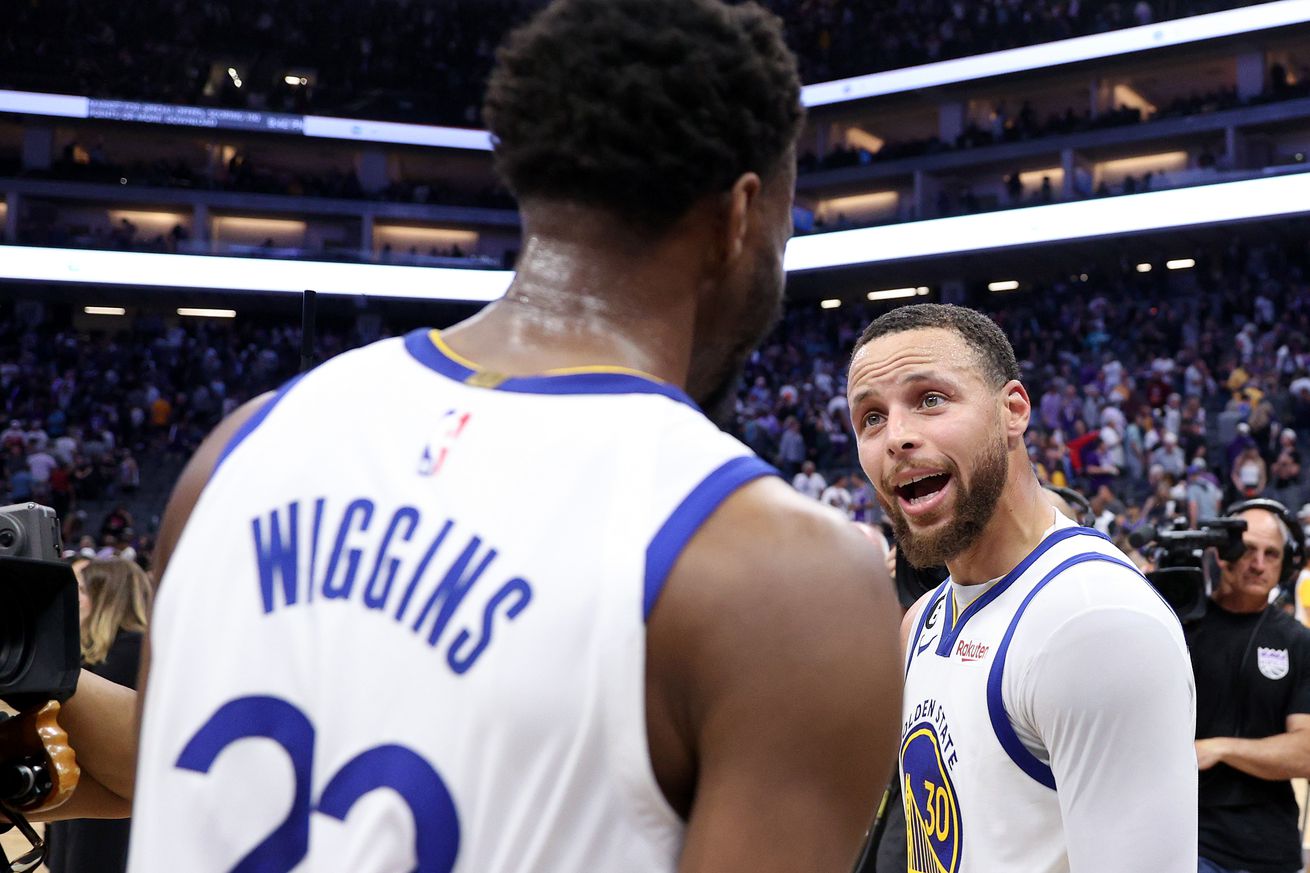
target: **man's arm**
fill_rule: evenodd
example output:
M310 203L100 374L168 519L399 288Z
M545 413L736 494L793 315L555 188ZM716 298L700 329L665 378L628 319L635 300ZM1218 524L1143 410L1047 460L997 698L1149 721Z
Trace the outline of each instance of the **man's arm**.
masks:
M1026 705L1048 751L1058 793L1072 873L1195 873L1197 861L1197 772L1194 753L1194 690L1190 661L1181 642L1165 623L1173 619L1121 607L1104 607L1079 613L1055 629L1036 656L1024 683Z
M1197 740L1195 745L1199 768L1206 771L1220 762L1261 779L1278 781L1310 777L1310 715L1295 714L1287 717L1285 733L1258 739L1219 737Z
M648 732L657 779L676 809L689 820L680 873L793 873L798 870L841 873L851 870L892 767L900 716L900 668L895 624L899 611L880 551L850 523L772 479L750 483L728 499L693 538L679 559L652 614L648 630Z

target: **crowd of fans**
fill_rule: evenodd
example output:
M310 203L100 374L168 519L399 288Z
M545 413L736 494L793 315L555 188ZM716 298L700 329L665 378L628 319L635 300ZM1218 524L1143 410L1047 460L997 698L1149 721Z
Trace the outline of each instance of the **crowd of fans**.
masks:
M87 556L105 557L129 548L147 554L169 482L143 507L138 494L144 471L177 470L214 425L243 401L279 385L296 373L300 363L300 328L256 324L170 323L152 316L140 316L124 331L85 333L50 318L32 317L32 307L5 303L0 321L0 451L0 503L9 504L32 500L54 507L64 522L64 542ZM377 338L381 329L374 320L362 320L350 330L324 331L318 340L324 358ZM109 508L98 524L82 510L92 503Z
M1309 499L1300 458L1310 424L1310 255L1304 246L1272 244L1248 247L1235 240L1225 250L1198 256L1196 268L1183 272L1084 274L984 304L1013 342L1034 407L1027 443L1041 479L1086 493L1100 524L1124 535L1143 524L1210 517L1238 497L1271 496L1296 509ZM240 402L283 383L299 365L299 329L261 324L170 323L158 318L138 317L124 333L83 333L63 324L33 324L20 309L0 317L0 391L4 428L0 494L6 502L34 499L52 503L69 521L67 543L90 534L92 551L135 543L148 532L124 506L109 514L102 530L77 530L79 500L130 498L144 470L160 468L189 454L213 425ZM824 310L796 305L748 364L740 387L733 430L800 489L867 522L881 519L872 491L859 470L846 407L844 377L848 352L874 309ZM387 332L375 318L320 334L320 351L325 358ZM141 508L136 515L157 516L160 505Z
M1078 276L985 305L1014 343L1035 410L1027 438L1034 466L1045 483L1076 488L1090 499L1099 526L1124 536L1142 525L1214 517L1233 500L1260 495L1274 497L1296 511L1309 498L1300 454L1310 427L1310 254L1303 247L1270 245L1248 248L1234 241L1226 250L1198 258L1197 267L1183 274L1138 273L1132 264L1116 275ZM738 405L738 432L758 453L774 462L796 487L872 523L882 518L871 489L860 473L849 426L843 377L848 354L871 312L820 311L797 308L749 364Z
M545 0L366 0L345 4L306 3L289 0L205 0L199 3L162 0L107 5L86 0L18 0L6 9L7 27L0 31L0 87L121 99L477 125L482 88L495 48L509 28L530 16ZM1144 0L1098 3L1075 0L896 0L765 0L784 19L806 81L820 81L1249 5L1249 0Z

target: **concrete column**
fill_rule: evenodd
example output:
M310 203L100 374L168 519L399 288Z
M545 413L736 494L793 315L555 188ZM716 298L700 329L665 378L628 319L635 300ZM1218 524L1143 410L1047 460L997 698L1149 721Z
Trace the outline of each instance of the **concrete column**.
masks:
M51 167L54 155L54 132L52 127L36 124L29 124L24 127L23 134L22 157L22 167L26 170L45 170Z
M939 105L939 127L938 136L943 143L953 144L965 128L967 108L965 102L952 102Z
M936 200L940 187L939 181L929 174L921 170L917 170L914 174L914 219L924 219L936 216Z
M387 155L381 150L376 148L368 148L358 154L355 161L356 174L363 190L369 193L376 193L386 188L390 184Z
M203 203L198 203L193 206L191 228L191 239L198 250L206 251L210 248L207 244L211 239L210 215L208 206Z
M1266 59L1264 53L1258 50L1241 52L1236 59L1236 82L1238 97L1244 100L1257 96L1264 90L1266 71Z
M1061 165L1063 172L1063 181L1060 196L1062 200L1077 199L1091 195L1093 186L1093 168L1086 158L1072 148L1066 148L1061 151Z
M373 254L374 216L373 212L366 212L361 217L360 249L363 256L367 259L371 259Z
M1244 167L1246 163L1247 153L1245 138L1240 130L1234 126L1230 126L1225 129L1225 152L1221 164L1224 169L1236 169Z
M21 197L17 192L10 191L6 196L6 206L5 221L3 231L3 239L6 244L15 244L18 239L18 222Z

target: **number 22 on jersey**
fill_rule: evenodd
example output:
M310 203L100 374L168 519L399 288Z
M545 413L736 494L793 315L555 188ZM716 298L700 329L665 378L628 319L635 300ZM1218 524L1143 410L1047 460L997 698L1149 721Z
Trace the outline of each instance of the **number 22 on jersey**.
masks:
M450 873L459 850L459 823L454 801L445 784L432 765L408 747L391 744L375 746L356 755L331 775L314 800L311 782L316 735L314 726L302 711L284 699L270 696L247 696L222 705L186 744L175 765L180 769L207 774L224 748L244 739L262 738L274 741L285 751L292 765L295 783L291 807L286 817L231 869L229 873L289 873L309 854L310 816L316 812L344 822L357 801L379 788L391 789L407 803L415 822L417 873Z

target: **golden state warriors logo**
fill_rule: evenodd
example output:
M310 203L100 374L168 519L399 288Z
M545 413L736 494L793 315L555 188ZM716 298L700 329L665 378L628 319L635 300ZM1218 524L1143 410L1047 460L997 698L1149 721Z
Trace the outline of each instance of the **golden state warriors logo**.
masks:
M907 732L900 752L908 850L908 873L956 873L960 868L962 841L961 821L957 795L946 768L937 732L929 721L921 721Z

